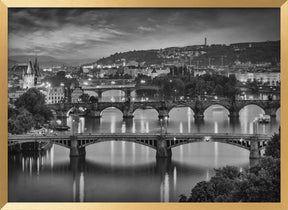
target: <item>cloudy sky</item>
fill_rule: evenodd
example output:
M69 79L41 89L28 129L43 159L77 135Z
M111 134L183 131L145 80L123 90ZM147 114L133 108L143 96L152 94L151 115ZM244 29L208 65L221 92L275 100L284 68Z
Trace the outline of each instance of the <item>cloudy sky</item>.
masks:
M208 44L212 44L259 41L276 40L280 40L280 13L279 9L83 9L14 9L9 8L9 55L17 55L30 54L47 55L63 59L100 58L114 53L132 50L151 49L155 49L176 46L184 46L204 43L204 38L207 37Z

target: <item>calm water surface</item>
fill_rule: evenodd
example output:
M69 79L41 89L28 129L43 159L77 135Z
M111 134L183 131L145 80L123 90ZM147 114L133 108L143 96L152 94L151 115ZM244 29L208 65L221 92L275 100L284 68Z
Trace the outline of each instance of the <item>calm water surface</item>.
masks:
M135 143L110 141L91 145L86 148L86 158L69 158L69 150L65 148L55 145L49 150L40 155L17 155L9 157L9 201L35 201L43 202L47 201L86 202L177 202L181 194L189 195L192 188L197 183L204 180L209 180L214 174L214 169L228 165L244 168L249 167L249 151L230 145L208 142L187 144L172 149L172 160L155 160L156 150ZM171 110L168 123L162 126L166 132L193 133L253 133L253 119L263 113L262 109L253 105L241 109L239 121L229 122L228 111L220 106L211 106L205 113L205 119L203 123L195 123L193 118L194 112L189 108L175 108ZM122 121L122 113L118 110L111 107L103 111L101 119L81 118L68 118L68 125L72 127L70 133L116 133L120 132L145 133L159 133L161 128L157 113L154 109L139 110L135 111L133 120L127 121ZM280 123L280 110L270 124L258 124L257 133L271 134L278 131Z

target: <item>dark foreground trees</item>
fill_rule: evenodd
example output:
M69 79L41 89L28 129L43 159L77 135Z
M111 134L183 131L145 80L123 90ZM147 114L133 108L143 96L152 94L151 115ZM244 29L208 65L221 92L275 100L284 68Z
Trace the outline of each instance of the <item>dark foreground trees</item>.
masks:
M279 202L280 200L280 134L275 134L268 144L266 149L265 158L261 159L257 165L241 172L237 167L226 166L225 168L215 170L215 175L209 182L203 181L199 183L193 188L189 197L181 194L179 202Z
M25 93L17 99L15 103L15 107L9 106L8 111L8 132L14 134L20 134L25 133L33 127L38 128L52 118L52 112L46 107L45 102L45 97L38 89L32 88Z
M278 134L274 134L274 135L271 139L271 141L269 141L265 151L265 155L267 156L271 156L275 158L280 158L280 129Z

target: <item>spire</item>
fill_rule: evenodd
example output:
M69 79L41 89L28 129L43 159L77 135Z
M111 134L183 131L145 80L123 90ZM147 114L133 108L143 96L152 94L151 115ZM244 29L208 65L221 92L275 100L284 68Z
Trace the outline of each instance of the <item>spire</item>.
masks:
M39 63L36 55L34 65L34 70L35 76L40 76L40 72Z
M27 72L25 73L29 74L33 74L33 68L32 63L30 60L28 63Z

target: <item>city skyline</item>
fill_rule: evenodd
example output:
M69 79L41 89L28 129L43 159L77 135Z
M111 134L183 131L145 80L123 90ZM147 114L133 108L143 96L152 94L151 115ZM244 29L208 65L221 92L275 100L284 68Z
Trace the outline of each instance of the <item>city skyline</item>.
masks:
M206 36L209 44L226 44L242 42L272 41L280 40L280 9L196 9L9 9L9 56L18 55L30 55L34 54L50 56L62 59L82 59L93 58L98 59L119 52L134 50L138 50L157 49L176 46L182 47L183 46L203 44Z

